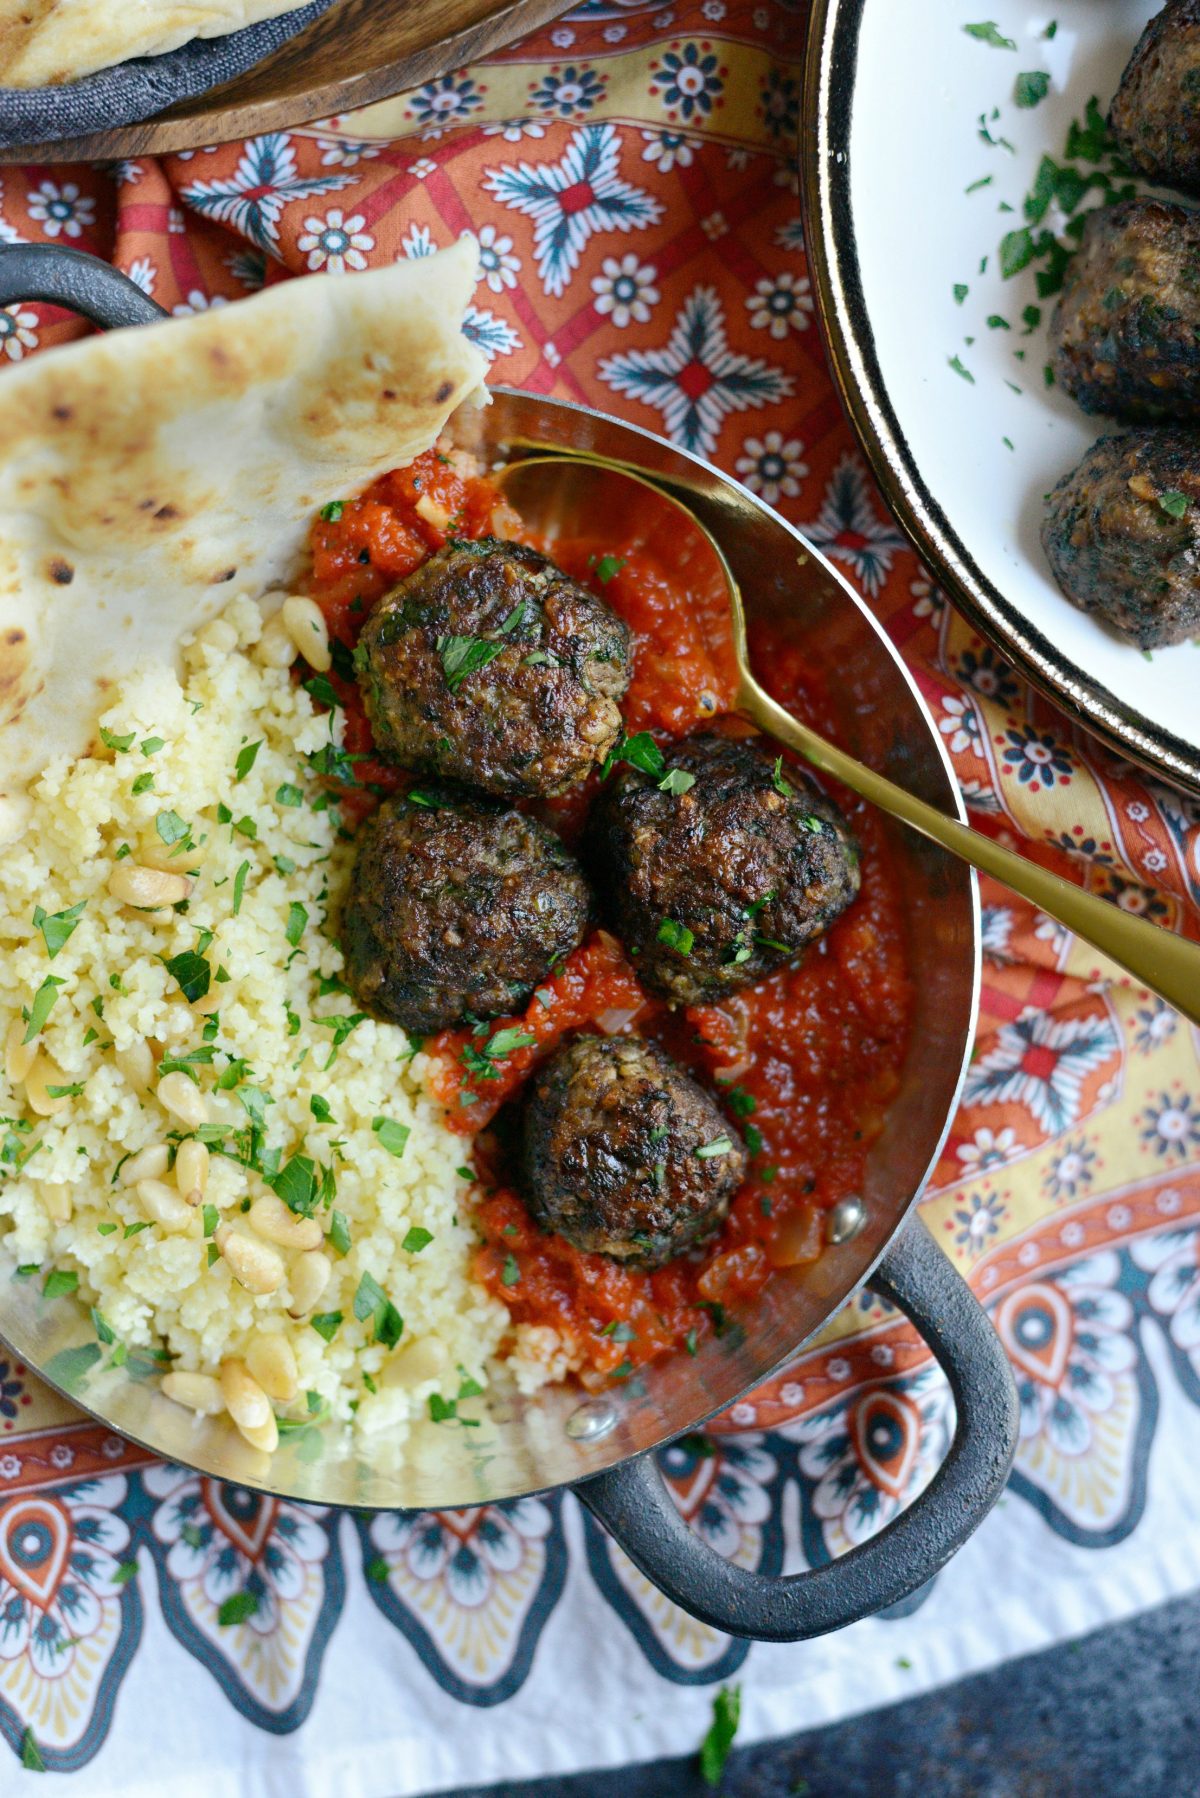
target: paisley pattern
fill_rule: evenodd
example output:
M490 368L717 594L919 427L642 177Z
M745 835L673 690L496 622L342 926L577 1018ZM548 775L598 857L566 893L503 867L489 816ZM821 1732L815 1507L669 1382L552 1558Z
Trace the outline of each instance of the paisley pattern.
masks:
M839 411L818 338L796 190L803 0L584 0L532 39L357 114L211 149L99 168L9 166L0 171L0 242L58 242L111 259L175 316L218 306L288 277L352 279L363 268L428 253L472 228L480 245L479 283L466 326L501 380L617 412L715 460L798 524L868 599L913 670L979 827L1034 846L1046 863L1120 905L1196 935L1200 922L1200 808L1115 760L1034 694L946 602L888 514ZM650 1708L644 1694L728 1680L757 1651L697 1624L658 1594L570 1497L530 1498L473 1512L339 1517L156 1464L0 1357L0 1731L14 1758L68 1772L102 1752L118 1701L139 1704L154 1646L196 1662L190 1701L205 1702L215 1738L240 1725L242 1748L300 1730L319 1695L367 1677L356 1644L391 1640L399 1671L369 1699L426 1736L431 1700L474 1742L489 1715L513 1719L493 1740L495 1778L505 1773L508 1742L537 1740L564 1653L619 1664L628 1692L617 1727ZM978 1044L961 1105L923 1205L925 1220L991 1311L1021 1386L1022 1434L1005 1519L1055 1588L1054 1543L1090 1552L1112 1567L1145 1536L1153 1491L1151 1445L1168 1395L1200 1440L1200 1036L1023 901L983 881L984 961ZM866 1291L788 1368L722 1418L659 1456L672 1497L693 1530L722 1555L767 1574L822 1564L870 1537L926 1488L952 1436L955 1415L945 1382L904 1317ZM83 330L55 307L35 301L0 309L0 372ZM812 1660L772 1661L802 1683Z

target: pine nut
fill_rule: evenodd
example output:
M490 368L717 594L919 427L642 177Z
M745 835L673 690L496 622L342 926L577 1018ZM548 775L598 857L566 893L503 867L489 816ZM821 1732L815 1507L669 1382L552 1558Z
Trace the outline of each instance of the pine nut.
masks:
M327 1256L319 1251L311 1251L300 1255L292 1266L289 1278L291 1301L288 1312L294 1317L303 1317L313 1310L323 1294L332 1272L332 1265Z
M413 1386L441 1375L448 1367L449 1357L442 1343L434 1337L425 1337L413 1341L389 1361L380 1383L388 1388Z
M107 883L107 891L119 902L141 910L153 910L174 906L187 898L193 889L194 882L181 873L170 873L132 861L121 861L114 866Z
M246 1363L251 1373L271 1399L286 1403L295 1398L299 1388L299 1377L294 1353L287 1337L279 1333L257 1335L253 1338L246 1353Z
M240 1360L230 1359L223 1362L220 1369L220 1389L225 1405L238 1428L261 1428L272 1416L270 1404L266 1393Z
M137 1184L136 1191L139 1203L146 1217L169 1233L178 1233L190 1229L194 1215L191 1209L165 1182L154 1179L144 1179Z
M209 1374L179 1370L164 1375L161 1381L161 1391L170 1399L201 1415L217 1415L226 1408L219 1382Z
M208 853L209 844L192 843L186 850L180 850L179 844L166 844L154 832L145 834L139 838L136 851L138 859L135 865L174 875L187 875L188 871L200 865Z
M194 1140L188 1140L181 1144L177 1152L175 1167L175 1179L180 1194L190 1206L194 1206L200 1203L207 1184L210 1161L209 1150L204 1143Z
M280 614L283 624L302 656L316 672L327 672L332 664L328 628L322 611L313 599L301 596L292 596L284 601Z
M254 659L265 667L288 668L294 663L299 652L298 647L284 623L281 614L277 612L266 620L262 635L252 652Z
M234 1231L230 1225L221 1225L215 1233L215 1241L233 1276L247 1291L257 1295L265 1295L276 1291L283 1281L285 1272L283 1260L273 1248L248 1236Z
M272 1242L296 1251L305 1251L320 1248L325 1238L319 1219L295 1215L276 1194L267 1194L255 1200L248 1215L249 1224L261 1236Z
M277 1421L273 1413L270 1413L265 1423L256 1427L246 1426L239 1423L237 1426L241 1435L250 1446L267 1454L272 1454L278 1445L279 1437Z
M115 1063L129 1085L139 1094L149 1090L155 1074L155 1062L148 1043L142 1038L137 1038L124 1047L113 1050Z
M23 1084L31 1070L38 1055L36 1039L27 1045L23 1042L26 1026L21 1017L13 1018L6 1037L4 1066L7 1079L14 1086Z
M62 1073L48 1057L39 1052L25 1079L25 1092L28 1105L38 1116L51 1117L63 1111L69 1105L66 1096L50 1096L48 1086L67 1084Z
M164 1143L155 1143L147 1146L124 1162L119 1173L120 1184L127 1188L135 1187L143 1180L159 1180L168 1170L170 1158L168 1146Z
M195 1130L208 1121L208 1108L204 1097L195 1084L181 1071L176 1070L167 1074L159 1081L156 1091L159 1101L170 1114L176 1118L189 1130Z

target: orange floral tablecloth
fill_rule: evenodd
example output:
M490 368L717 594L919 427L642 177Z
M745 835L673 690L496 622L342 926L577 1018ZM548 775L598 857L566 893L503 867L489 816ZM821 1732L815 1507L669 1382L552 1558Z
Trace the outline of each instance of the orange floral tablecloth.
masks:
M653 1592L570 1500L528 1501L483 1512L369 1519L270 1502L160 1465L70 1410L18 1365L0 1365L0 1730L15 1758L2 1789L25 1786L15 1764L79 1771L80 1788L101 1792L375 1795L685 1751L704 1733L714 1681L741 1680L746 1734L774 1734L894 1697L1200 1584L1194 1468L1200 1443L1200 1083L1197 1033L1003 889L984 882L985 966L979 1040L958 1118L924 1205L925 1219L991 1310L1021 1385L1022 1438L1008 1498L940 1580L893 1616L796 1649L750 1649L691 1622ZM269 280L341 276L477 233L481 271L467 326L501 380L619 413L715 460L795 521L867 597L912 668L952 757L976 823L1128 908L1195 932L1200 902L1200 808L1117 761L1038 699L946 603L886 513L839 409L815 326L795 178L803 9L791 0L591 0L513 50L350 118L154 162L0 169L0 240L63 243L111 259L175 315L236 301ZM931 1476L953 1429L947 1389L908 1327L866 1295L786 1374L737 1407L707 1442L691 1438L662 1457L679 1505L721 1551L767 1569L823 1561L884 1524ZM0 359L16 363L80 330L53 306L0 310ZM216 1606L250 1580L263 1597L251 1621L220 1628Z

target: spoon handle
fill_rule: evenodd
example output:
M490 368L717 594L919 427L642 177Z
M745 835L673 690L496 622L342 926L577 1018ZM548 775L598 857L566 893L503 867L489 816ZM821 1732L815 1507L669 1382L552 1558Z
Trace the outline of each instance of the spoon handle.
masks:
M769 734L885 812L902 821L977 868L992 875L1101 952L1194 1023L1200 1023L1200 944L1133 916L941 812L837 748L800 723L751 680L744 681L738 704Z

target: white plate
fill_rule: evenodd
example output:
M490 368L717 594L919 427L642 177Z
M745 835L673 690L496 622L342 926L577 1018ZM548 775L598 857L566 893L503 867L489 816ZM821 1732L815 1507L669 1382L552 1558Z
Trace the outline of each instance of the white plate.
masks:
M1200 648L1189 642L1146 655L1066 600L1049 574L1038 538L1044 494L1111 424L1083 413L1064 395L1045 386L1046 328L1054 300L1038 302L1033 268L1004 281L997 252L1004 233L1025 223L1020 209L1044 153L1060 160L1070 124L1096 95L1105 114L1131 50L1156 6L1152 0L1049 0L1039 7L1008 0L815 0L809 46L807 101L816 129L808 140L804 173L811 259L840 385L889 500L953 597L1034 681L1131 759L1200 792ZM1034 109L1020 109L1013 100L1016 76L1035 69L1050 74L1050 92ZM1018 45L1015 52L979 41L962 28L986 17ZM1023 337L1022 311L1041 303L1042 325ZM980 116L1012 149L983 142ZM988 328L988 316L1005 317L1012 329ZM974 378L970 382L950 365L955 355Z

